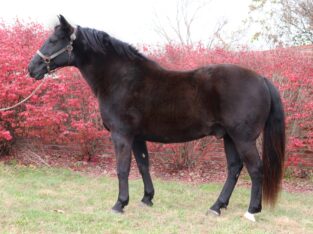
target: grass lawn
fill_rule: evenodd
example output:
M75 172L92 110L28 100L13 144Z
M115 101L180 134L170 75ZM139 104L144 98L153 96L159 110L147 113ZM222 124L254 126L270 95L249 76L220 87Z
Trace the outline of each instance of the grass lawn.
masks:
M62 169L40 168L30 168L18 166L5 166L0 163L0 233L254 233L313 233L313 195L308 193L300 194L283 192L275 211L265 207L262 213L256 216L257 223L250 222L241 217L247 209L250 191L244 188L235 189L229 208L223 212L221 217L206 216L205 214L208 208L216 199L221 189L222 184L208 184L194 185L178 182L171 182L154 179L156 194L153 208L143 207L139 202L143 193L143 186L141 180L130 180L130 203L125 210L125 214L121 215L114 214L110 209L116 199L117 193L117 179L108 177L94 177Z

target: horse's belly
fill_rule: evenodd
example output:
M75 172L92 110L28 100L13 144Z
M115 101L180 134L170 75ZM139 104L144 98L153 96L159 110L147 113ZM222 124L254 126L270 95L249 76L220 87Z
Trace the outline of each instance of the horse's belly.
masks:
M180 143L194 140L210 135L214 135L219 138L224 136L225 132L221 126L217 124L205 124L207 125L191 126L184 128L176 128L172 126L166 126L168 127L160 126L155 129L149 131L145 131L138 137L144 140L153 142L168 143Z
M139 138L146 141L162 143L181 143L198 139L203 137L207 135L205 134L201 134L203 135L198 134L196 135L169 135L165 136L159 135L141 135Z

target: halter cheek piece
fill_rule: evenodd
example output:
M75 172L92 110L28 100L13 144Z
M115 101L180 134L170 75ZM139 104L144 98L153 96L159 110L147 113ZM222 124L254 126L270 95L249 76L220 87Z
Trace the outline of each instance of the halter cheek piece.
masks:
M51 59L52 60L60 55L65 52L69 53L68 54L68 65L70 62L71 56L73 48L72 43L73 45L73 42L76 38L76 28L74 28L74 32L70 35L70 40L69 44L65 47L56 52L49 56L47 56L40 52L40 50L37 51L37 53L43 60L46 64L48 73L52 72L51 71L50 66Z

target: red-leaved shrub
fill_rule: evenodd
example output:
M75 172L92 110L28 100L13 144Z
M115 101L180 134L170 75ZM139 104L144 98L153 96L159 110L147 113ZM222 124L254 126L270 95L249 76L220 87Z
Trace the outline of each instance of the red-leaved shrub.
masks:
M188 70L209 64L228 63L238 64L254 70L273 81L279 89L283 98L286 114L288 144L287 151L288 158L286 166L298 163L313 165L313 71L312 58L306 58L294 50L284 49L278 49L270 51L238 51L234 52L217 49L211 50L200 44L191 47L184 47L177 45L168 45L157 49L144 46L144 53L165 67L171 69ZM0 113L0 148L1 142L8 142L14 138L28 138L37 139L42 142L67 144L72 142L80 145L82 155L90 157L101 142L108 140L108 133L103 127L99 116L97 102L90 89L77 70L73 68L65 68L57 72L53 79L50 78L30 100L15 109ZM12 105L24 98L32 92L38 84L27 76L27 66L32 56L47 37L48 31L38 24L23 24L18 21L12 26L0 25L0 108ZM212 142L206 138L200 141L186 144L168 145L163 145L150 144L153 152L164 151L169 152L174 158L178 158L183 166L193 166L199 158L205 158Z

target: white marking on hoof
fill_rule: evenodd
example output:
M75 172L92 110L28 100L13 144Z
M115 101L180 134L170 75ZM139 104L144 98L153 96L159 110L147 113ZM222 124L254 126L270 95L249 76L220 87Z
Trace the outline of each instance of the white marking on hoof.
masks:
M220 216L220 215L217 211L210 209L207 211L207 216L209 213L212 214L214 216Z
M123 211L119 211L112 209L111 210L111 212L114 214L121 215L125 212Z
M252 214L247 211L244 215L245 218L253 222L256 222L256 220L254 216L254 214Z

